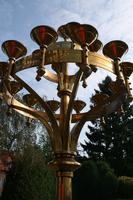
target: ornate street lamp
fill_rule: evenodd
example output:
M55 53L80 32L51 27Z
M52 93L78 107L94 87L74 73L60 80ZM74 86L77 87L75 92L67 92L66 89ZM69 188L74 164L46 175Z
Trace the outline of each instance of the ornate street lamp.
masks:
M0 75L1 81L0 86L1 92L1 96L7 103L9 107L29 118L39 119L46 128L51 140L54 156L54 160L49 163L49 166L54 168L57 173L57 200L71 200L72 198L71 184L74 170L80 165L75 159L77 142L82 128L87 121L98 118L101 118L111 113L120 108L125 98L132 98L128 79L133 70L133 64L129 62L121 62L121 58L128 49L127 43L118 40L110 42L103 47L103 55L96 52L102 47L102 43L98 39L98 32L93 26L85 24L80 24L75 22L71 22L58 28L57 32L51 27L42 25L34 28L31 32L31 38L39 45L39 49L35 50L31 55L26 56L27 49L19 42L14 40L5 41L2 45L2 50L9 58L8 62L0 62ZM116 75L116 80L111 83L109 87L113 94L109 96L105 94L97 94L93 96L94 106L89 111L83 112L82 110L87 104L81 100L76 100L76 96L79 85L81 82L83 89L87 87L87 78L97 71L97 68L101 68L113 73ZM55 100L45 101L23 80L16 73L33 67L37 67L36 81L40 81L43 77L57 85L57 94L61 101L59 102ZM23 97L26 104L24 104L15 99L15 94L21 90L23 87L29 92ZM68 63L75 63L76 72L72 75L69 74L69 67ZM34 110L33 105L38 102L45 111L39 110ZM57 42L58 36L62 37L65 40ZM52 72L48 70L47 65L51 64Z

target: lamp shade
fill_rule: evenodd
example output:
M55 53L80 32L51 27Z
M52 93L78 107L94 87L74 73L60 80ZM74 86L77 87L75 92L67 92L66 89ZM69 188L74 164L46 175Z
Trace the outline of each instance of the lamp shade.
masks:
M27 51L26 47L22 44L19 42L15 40L9 40L5 41L2 45L2 47L1 47L3 52L10 58L14 58L17 59L25 55L26 55Z
M33 28L30 34L32 40L36 42L40 47L45 46L47 46L51 44L51 43L56 41L58 37L58 36L55 30L51 27L43 25L39 26L38 26L34 28Z
M37 103L37 99L31 94L27 94L23 96L23 99L25 103L29 106L32 106L36 104Z
M128 50L128 46L125 42L118 40L114 40L116 41L112 41L106 44L103 48L103 53L104 55L109 57L109 58L113 59L113 60L117 58L121 58L127 51Z
M128 77L132 74L133 70L133 63L129 62L124 62L120 63L120 66L123 72L124 76Z
M98 33L96 29L92 26L87 24L81 24L77 22L69 22L71 23L67 23L67 24L62 26L58 28L58 31L57 31L59 35L65 39L71 38L70 39L75 43L77 43L81 45L81 46L88 45L92 44L97 38L98 37Z
M66 25L66 33L70 38L73 42L80 44L81 46L88 45L92 44L97 38L98 37L98 33L96 29L92 26L87 24L80 24L75 22L71 22L67 24Z
M50 100L48 101L47 102L47 103L50 107L53 112L56 112L54 111L58 110L59 106L60 106L60 102L59 102L55 100Z
M80 100L75 100L74 103L74 107L73 107L76 112L79 113L86 105L86 103L84 101Z
M96 39L88 48L90 51L95 52L99 51L100 50L102 46L102 42L100 40Z

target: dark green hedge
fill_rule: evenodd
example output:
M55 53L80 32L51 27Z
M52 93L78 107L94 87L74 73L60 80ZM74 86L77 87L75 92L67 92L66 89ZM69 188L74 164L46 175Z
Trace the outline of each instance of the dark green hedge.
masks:
M116 196L116 194L118 186L118 182L117 178L113 173L113 172L110 168L106 163L101 161L100 162L88 161L87 161L83 163L83 164L80 168L75 171L75 175L73 179L73 200L81 200L85 199L96 200L107 200L112 198Z
M133 178L124 176L122 176L118 178L119 187L118 188L118 192L119 198L127 198L125 199L129 198L133 199Z

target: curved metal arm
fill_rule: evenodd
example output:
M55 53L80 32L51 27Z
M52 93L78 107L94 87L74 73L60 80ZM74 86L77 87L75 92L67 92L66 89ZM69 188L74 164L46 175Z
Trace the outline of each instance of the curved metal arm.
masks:
M71 146L70 144L71 151L74 151L75 152L77 148L78 139L79 139L80 132L82 129L85 123L84 121L80 121L79 123L78 121L76 125L75 123L75 125L71 131Z
M92 120L100 117L106 114L107 110L106 111L106 107L108 107L108 105L106 106L102 106L104 107L98 106L97 106L93 108L89 111L83 114L83 117L81 114L81 118L80 121L75 124L71 131L71 149L74 151L76 151L77 144L80 133L84 125L87 121L91 121Z
M22 114L24 113L28 113L28 115L30 115L31 117L31 115L35 117L33 118L40 120L46 129L50 137L51 143L54 151L59 151L60 141L58 140L59 141L55 141L54 133L49 123L48 124L48 120L46 116L43 114L46 114L40 111L38 111L31 109L29 111L29 108L17 106L16 105L12 105L11 107L18 112Z
M18 81L32 94L38 99L40 103L43 107L45 110L48 117L47 122L46 124L46 121L44 117L40 119L40 115L39 117L38 115L35 117L36 112L33 110L35 109L32 110L32 108L26 107L22 104L19 102L22 105L18 108L17 106L16 110L21 110L21 114L25 112L25 113L29 113L29 117L33 116L36 118L40 120L46 127L49 134L51 138L52 144L55 151L59 151L59 147L60 149L62 145L61 137L59 133L59 129L58 125L56 121L56 119L51 110L47 104L47 103L43 101L41 97L29 86L20 78L16 75L14 75L14 78ZM8 97L8 104L11 105L11 99L13 102L13 98L15 100L8 91L5 84L5 94L8 94L10 96L10 100ZM51 122L51 127L48 122L48 121ZM56 138L58 138L58 141L56 141ZM31 110L33 111L32 113L31 115ZM48 131L51 129L53 131ZM51 128L48 128L49 127Z
M19 77L16 75L12 76L19 82L21 82L25 89L26 87L27 91L28 91L36 97L41 105L45 110L48 116L52 126L53 130L58 129L58 125L54 116L51 110L45 101L43 101L43 100L32 88Z
M59 146L60 144L60 140L59 140L55 142L55 138L54 136L56 131L52 129L49 123L49 120L47 115L46 114L46 113L36 110L25 105L20 102L13 97L8 91L5 84L4 83L4 88L3 97L9 106L10 106L15 110L21 114L27 117L30 117L31 118L40 120L45 127L51 139L51 142L54 150L57 151L58 151Z
M79 82L82 76L83 73L80 69L77 73L76 78L74 84L74 85L70 99L69 103L66 117L66 121L65 126L64 126L66 130L65 131L67 132L69 127L69 123L71 119L71 114L73 109L73 105L77 92L79 84Z
M118 96L119 95L116 95L109 97L108 102L111 102L108 104L106 104L102 106L100 105L96 106L86 113L84 113L84 114L81 118L79 122L77 122L71 131L71 148L74 152L76 149L76 148L79 136L81 131L83 127L86 122L94 119L99 118L103 116L109 115L110 114L117 110L122 104L125 96L127 94L123 92L123 93Z
M83 127L87 120L88 122L89 120L89 112L85 114L80 121L75 124L71 131L71 151L76 151L77 144L80 133ZM90 117L92 117L91 114Z

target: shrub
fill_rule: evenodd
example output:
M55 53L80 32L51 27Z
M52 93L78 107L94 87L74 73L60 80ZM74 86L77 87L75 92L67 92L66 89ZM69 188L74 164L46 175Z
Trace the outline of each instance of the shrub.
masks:
M98 198L98 191L97 193L96 188L98 188L98 182L99 184L98 175L97 167L93 161L85 161L80 168L75 171L73 181L73 200L78 200L87 199L89 195L89 197L90 199L94 199L93 200Z
M100 161L98 162L97 163L97 168L98 168L100 184L99 185L100 199L105 199L105 200L115 197L117 193L118 186L118 182L117 178L114 174L113 171L106 162Z
M122 176L118 178L119 185L118 188L118 194L119 198L132 198L133 200L133 178L125 176Z
M82 166L78 169L75 172L73 180L73 200L91 199L96 200L101 200L105 199L106 200L112 198L117 195L116 194L118 185L117 177L113 174L113 172L108 165L104 162L100 161L101 162L95 162L90 160L85 162L84 162Z

